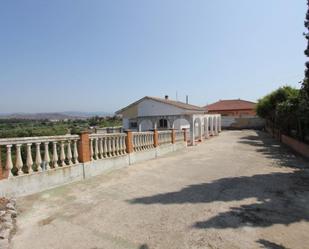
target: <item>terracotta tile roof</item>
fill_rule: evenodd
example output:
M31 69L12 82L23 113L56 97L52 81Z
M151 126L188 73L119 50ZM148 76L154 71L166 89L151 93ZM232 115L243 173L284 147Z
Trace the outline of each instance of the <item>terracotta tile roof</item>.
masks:
M237 110L254 109L256 104L256 103L249 101L238 99L234 99L236 100L221 100L212 104L204 106L206 107L203 108L205 108L209 111L230 110Z
M146 99L148 99L163 103L177 107L183 109L191 111L204 112L205 112L205 108L197 106L174 100L160 98L156 97L146 96L141 99L135 102L120 110L115 113L118 114L119 114L128 108L141 102Z

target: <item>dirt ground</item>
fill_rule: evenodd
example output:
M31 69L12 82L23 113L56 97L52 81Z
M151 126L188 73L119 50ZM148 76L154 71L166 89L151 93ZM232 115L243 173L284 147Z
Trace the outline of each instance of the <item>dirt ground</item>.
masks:
M234 249L238 248L301 249L309 249L309 163L295 156L263 132L247 131L228 131L197 146L170 154L162 158L141 163L82 182L71 184L18 200L17 205L20 213L17 222L18 230L11 243L13 249L170 249L194 249L207 248Z

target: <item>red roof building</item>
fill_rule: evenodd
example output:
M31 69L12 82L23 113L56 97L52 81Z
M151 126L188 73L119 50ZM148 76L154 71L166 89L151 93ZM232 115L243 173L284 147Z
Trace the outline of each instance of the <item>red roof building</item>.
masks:
M256 116L256 112L255 109L256 103L249 101L238 99L234 99L236 100L221 100L212 104L205 106L206 110L211 114L220 114L223 116L238 116L236 117L243 116Z

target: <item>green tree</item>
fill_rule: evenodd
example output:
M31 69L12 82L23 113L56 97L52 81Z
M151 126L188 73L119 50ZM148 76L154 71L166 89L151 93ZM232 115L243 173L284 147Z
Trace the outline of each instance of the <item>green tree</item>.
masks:
M256 108L257 114L261 117L265 119L270 121L275 127L288 134L289 134L292 129L298 130L299 100L299 90L288 86L283 86L262 98L258 102Z

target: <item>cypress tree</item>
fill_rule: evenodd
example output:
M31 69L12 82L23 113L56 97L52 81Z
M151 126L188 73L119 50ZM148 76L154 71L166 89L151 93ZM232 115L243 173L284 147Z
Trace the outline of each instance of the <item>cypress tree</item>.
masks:
M300 94L300 111L301 131L303 139L307 134L308 137L309 133L309 62L308 60L305 64L306 69L305 72L305 77L302 83ZM307 57L309 57L309 0L307 0L307 8L306 19L304 23L305 27L307 31L304 35L307 40L307 47L305 51L304 52Z

